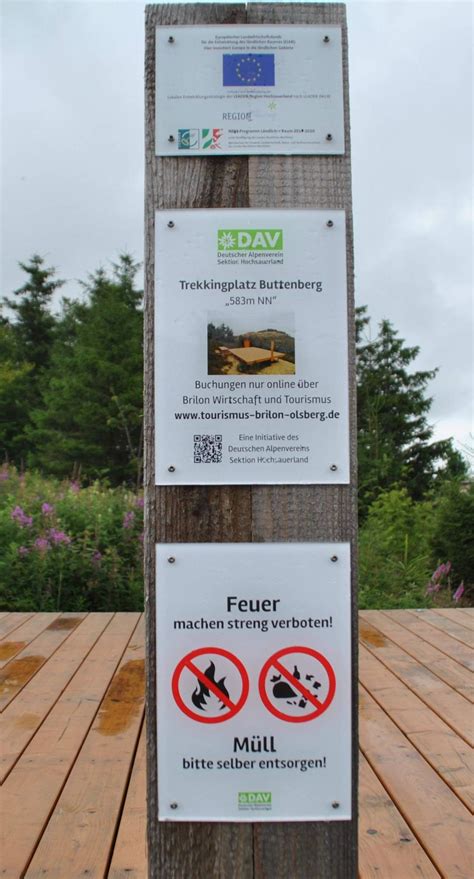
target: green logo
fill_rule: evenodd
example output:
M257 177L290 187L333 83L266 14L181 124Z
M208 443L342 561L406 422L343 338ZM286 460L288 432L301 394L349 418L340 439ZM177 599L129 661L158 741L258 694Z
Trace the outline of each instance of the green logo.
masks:
M239 807L251 807L249 808L262 807L271 808L272 802L272 792L262 792L254 791L252 792L238 792L238 801Z
M218 251L247 251L251 250L260 251L279 251L283 250L283 229L219 229L217 239Z

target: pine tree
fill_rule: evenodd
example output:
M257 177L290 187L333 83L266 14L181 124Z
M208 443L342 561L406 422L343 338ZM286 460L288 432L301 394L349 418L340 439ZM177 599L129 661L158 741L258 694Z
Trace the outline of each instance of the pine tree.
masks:
M51 312L51 302L54 292L64 284L63 280L55 278L56 270L51 267L47 268L43 258L35 253L28 263L18 263L29 277L23 286L13 292L16 299L4 299L7 306L14 312L15 318L13 322L14 331L17 339L19 356L32 365L34 377L48 366L54 335L55 319Z
M433 400L427 394L427 386L437 373L437 369L411 372L410 367L418 355L419 347L408 347L388 320L383 320L373 341L366 336L370 320L365 307L358 309L357 332L357 378L359 482L360 513L364 516L373 500L383 491L394 487L405 488L414 500L419 500L433 487L438 464L444 460L448 468L462 466L462 457L454 450L450 440L432 442L433 430L426 419Z
M42 390L42 405L38 407L33 416L35 426L30 438L37 448L30 461L48 472L63 476L79 470L88 478L107 478L115 484L140 481L142 461L142 293L134 288L134 280L139 266L124 253L113 267L111 278L102 268L95 272L84 286L87 294L86 303L66 303L63 318L58 327L56 342L53 349L51 366Z

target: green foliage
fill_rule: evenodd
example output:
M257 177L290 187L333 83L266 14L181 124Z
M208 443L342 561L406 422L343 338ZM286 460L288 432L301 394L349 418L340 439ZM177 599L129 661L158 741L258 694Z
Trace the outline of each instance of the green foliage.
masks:
M436 513L435 524L431 542L431 561L434 568L440 563L451 562L450 580L453 587L459 586L462 581L465 589L463 599L464 603L472 603L474 596L474 485L464 485L458 481L453 481L444 486L436 505Z
M20 476L14 468L5 465L0 472L0 544L2 548L0 559L0 609L20 611L49 611L56 610L79 611L142 610L143 604L142 545L143 514L141 497L125 489L112 489L97 483L81 489L78 484L47 479L32 471Z
M42 398L32 415L33 426L30 431L30 440L36 451L30 456L30 463L48 473L63 477L77 469L88 479L107 478L116 484L127 482L140 485L142 464L142 373L143 369L142 342L143 319L141 308L142 293L134 288L134 280L138 267L128 255L122 255L110 278L103 270L98 270L85 286L88 300L83 304L65 303L64 316L58 327L49 370L42 385Z
M410 498L406 489L388 491L380 496L370 507L366 521L360 530L359 541L359 601L362 608L422 607L431 604L426 594L426 588L431 572L431 537L434 527L434 516L431 502L416 503Z
M373 341L367 334L369 320L365 306L357 310L357 393L358 415L359 501L361 518L365 518L371 503L383 492L392 488L405 488L413 499L420 500L434 487L438 464L444 460L447 475L450 477L463 466L463 458L453 449L451 441L432 442L433 431L426 419L432 402L426 394L427 386L438 370L422 371L411 371L411 365L419 353L419 347L407 347L389 321L383 320Z

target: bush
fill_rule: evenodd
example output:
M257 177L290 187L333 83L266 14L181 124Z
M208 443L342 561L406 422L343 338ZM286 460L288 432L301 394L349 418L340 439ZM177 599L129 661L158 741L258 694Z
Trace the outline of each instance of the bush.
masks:
M457 480L444 485L436 506L434 526L430 544L432 566L435 568L441 564L450 563L449 584L445 584L451 592L462 584L464 585L463 604L472 604L474 597L474 485L464 486Z
M434 526L433 505L429 502L413 502L405 489L384 492L369 508L368 517L360 532L359 549L359 599L361 608L412 608L432 605L431 599L427 596L426 589L432 569L431 562L431 538Z
M0 544L2 551L0 562L0 609L12 611L122 611L141 610L143 606L142 542L143 538L143 502L141 497L128 490L96 483L83 489L75 482L61 482L43 477L33 471L20 475L13 467L4 466L0 472Z

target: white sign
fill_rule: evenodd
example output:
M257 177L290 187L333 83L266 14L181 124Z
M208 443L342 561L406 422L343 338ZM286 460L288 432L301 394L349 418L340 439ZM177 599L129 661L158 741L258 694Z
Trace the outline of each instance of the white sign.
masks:
M156 33L156 155L192 156L230 154L344 154L344 131L341 30L338 26L266 25L158 27Z
M305 544L182 544L157 546L157 686L159 820L189 821L290 821L350 819L351 815L351 723L350 544Z
M237 209L164 211L156 214L155 340L156 358L156 480L158 484L228 484L349 483L349 438L345 215L343 211Z

